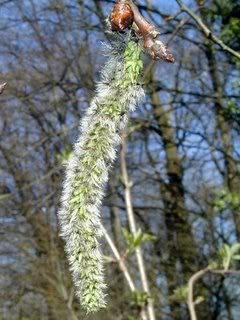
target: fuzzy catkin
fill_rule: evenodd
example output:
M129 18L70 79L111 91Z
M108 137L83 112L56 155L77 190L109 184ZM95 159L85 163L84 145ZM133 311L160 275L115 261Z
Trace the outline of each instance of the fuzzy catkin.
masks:
M141 47L134 41L130 39L123 48L114 46L109 51L109 59L101 73L101 80L97 86L96 95L80 125L80 136L74 147L73 154L68 164L63 189L61 207L59 213L59 218L61 230L61 235L64 239L66 244L66 250L77 294L81 300L81 304L87 313L96 312L105 306L105 283L103 273L103 263L100 248L99 239L101 235L101 229L99 223L99 210L104 193L104 188L108 179L108 171L116 156L116 148L120 142L120 135L127 123L129 111L134 110L137 102L143 97L143 89L137 83L143 67L141 56Z

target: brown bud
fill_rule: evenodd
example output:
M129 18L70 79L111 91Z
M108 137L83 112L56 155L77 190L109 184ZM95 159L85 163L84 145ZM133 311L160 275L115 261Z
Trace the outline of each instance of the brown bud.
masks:
M160 45L160 41L155 41L154 45L151 47L152 57L155 60L157 60L161 59L165 61L170 63L174 63L175 61L175 59L173 55L165 46L163 48L162 43Z
M123 31L129 27L131 27L133 23L134 17L134 15L130 5L124 0L120 0L122 1L119 1L114 5L110 18L111 27L113 31Z
M158 37L154 38L153 38L151 34L148 34L144 36L144 47L147 53L150 55L152 59L157 60L161 59L167 62L174 63L175 61L175 59L173 55L167 48L163 42L158 39Z

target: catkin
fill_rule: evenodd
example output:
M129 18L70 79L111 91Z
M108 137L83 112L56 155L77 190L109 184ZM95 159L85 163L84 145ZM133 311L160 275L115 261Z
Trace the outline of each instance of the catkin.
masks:
M121 140L120 136L127 123L129 111L134 110L137 103L143 96L143 90L138 82L143 66L141 58L141 46L131 39L119 46L115 44L108 51L108 60L101 74L101 79L97 86L96 95L80 124L80 136L74 147L72 156L67 166L61 201L61 207L59 211L59 218L61 230L61 235L65 241L67 254L77 294L80 298L81 304L87 313L96 312L106 305L105 283L103 273L103 264L99 241L101 234L99 223L99 209L101 205L105 186L108 180L109 169L116 156L116 149Z

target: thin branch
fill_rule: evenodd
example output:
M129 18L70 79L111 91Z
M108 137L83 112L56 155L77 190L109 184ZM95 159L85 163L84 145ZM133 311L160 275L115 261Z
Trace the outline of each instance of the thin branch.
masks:
M109 235L106 229L100 221L100 226L102 230L104 236L115 257L124 276L131 291L136 291L136 288L134 283L124 262L120 255L120 254L113 241Z
M188 284L188 297L187 302L191 320L197 320L197 316L195 308L196 303L194 297L194 286L197 281L205 275L210 272L210 273L219 275L223 276L230 275L240 275L240 271L233 270L227 269L229 270L217 270L212 269L209 266L201 270L196 273L189 279Z
M163 59L164 61L174 63L175 59L173 55L167 48L163 42L159 38L160 32L154 25L146 20L142 15L137 7L132 0L117 0L110 15L110 23L112 31L120 31L122 32L128 28L133 27L137 35L141 36L143 39L143 46L146 52L150 55L152 59L156 60Z
M136 291L136 288L131 276L126 265L121 257L119 252L114 243L109 235L107 231L101 222L100 221L100 226L102 230L103 234L117 261L119 265L120 270L122 271L124 276L131 291L132 292ZM141 316L142 320L148 320L147 317L147 316L144 310L141 311Z
M125 139L123 138L121 154L121 168L122 174L125 190L125 197L126 209L128 217L131 232L135 235L137 232L137 228L133 209L131 191L131 182L129 179L127 168L127 165L125 156L126 152L126 148ZM149 298L148 297L147 307L149 318L151 320L156 320L155 315L153 301L151 297L148 281L142 251L140 246L136 248L136 257L139 270L141 279L142 287L144 291L148 294Z
M159 38L160 33L158 29L151 23L148 22L141 14L138 8L134 3L132 0L128 0L128 2L133 12L134 16L134 21L138 29L138 33L143 37L144 43L144 47L146 51L151 57L152 59L157 60L162 59L167 62L174 63L175 59L172 53L168 50L166 46Z
M227 270L209 270L212 272L210 273L217 274L226 276L231 275L240 275L240 271L236 270L233 270L229 269Z
M228 46L220 39L215 35L212 32L202 20L202 19L191 10L180 0L176 0L181 10L182 11L188 13L195 21L205 36L221 47L224 51L228 52L232 55L239 59L240 59L240 53L239 53Z
M0 94L2 94L7 84L8 83L2 83L4 84L0 84Z
M211 270L210 269L209 267L206 268L201 270L195 274L189 279L188 286L188 298L187 302L191 319L192 320L197 320L197 317L195 308L194 293L194 287L195 283L207 273Z

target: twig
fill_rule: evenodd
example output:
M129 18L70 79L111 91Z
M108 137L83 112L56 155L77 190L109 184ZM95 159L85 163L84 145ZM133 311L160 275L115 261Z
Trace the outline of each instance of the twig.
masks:
M232 270L228 269L228 270L215 269L211 269L209 266L201 270L196 273L189 279L188 284L188 297L187 302L191 320L197 320L197 316L195 308L196 302L195 304L194 295L194 286L196 282L206 274L210 272L210 273L219 275L223 276L230 275L240 275L240 271Z
M151 23L146 20L141 14L138 8L132 0L117 0L110 15L110 23L112 31L118 31L122 32L128 28L132 27L134 25L133 29L135 30L136 34L143 38L143 46L146 52L150 55L152 59L156 60L163 59L164 61L174 63L175 59L172 53L168 50L166 46L159 38L160 33L158 29Z
M202 20L202 19L191 10L180 0L176 0L181 10L182 11L188 13L195 21L203 33L207 38L211 40L215 43L219 45L223 50L228 52L232 55L239 59L240 59L240 53L239 53L228 46L220 39L215 35L212 32Z
M212 272L210 273L217 274L226 276L231 275L240 275L240 271L236 270L233 270L229 269L227 270L209 270Z
M102 230L104 236L115 257L118 263L120 268L123 273L126 280L130 289L132 292L136 290L136 288L127 268L127 267L124 262L120 255L120 254L114 243L108 233L106 229L100 221L100 226Z
M135 235L137 232L137 228L133 209L131 191L131 183L129 179L127 168L126 157L125 159L126 148L125 139L123 138L121 154L121 168L122 174L125 190L125 197L126 209L128 217L131 232ZM142 252L141 247L137 247L136 250L136 256L139 270L141 279L142 287L144 291L148 294L147 311L148 309L149 320L155 320L155 315L153 301L151 297L148 281Z
M108 233L106 229L100 221L100 226L102 230L104 236L116 259L119 265L120 270L122 271L124 276L131 291L132 292L136 291L136 288L131 276L125 263L124 264L124 259L121 257L119 252L111 238ZM146 314L144 310L141 311L141 316L142 320L147 320L147 318Z
M150 23L142 16L137 7L132 0L128 0L128 2L132 9L134 16L134 21L137 26L139 30L138 31L143 38L144 42L144 47L149 55L151 56L151 58L155 60L162 59L168 62L174 63L175 59L172 53L170 52L162 41L160 41L159 37L160 33L158 29L151 23Z
M8 83L2 83L4 84L0 84L0 94L2 94L7 84Z
M196 281L197 281L207 273L211 269L208 267L204 269L203 269L196 273L189 279L188 286L188 298L187 302L191 319L192 320L197 320L196 309L195 311L194 293L194 286Z

